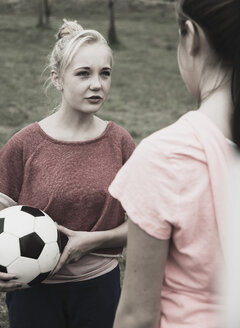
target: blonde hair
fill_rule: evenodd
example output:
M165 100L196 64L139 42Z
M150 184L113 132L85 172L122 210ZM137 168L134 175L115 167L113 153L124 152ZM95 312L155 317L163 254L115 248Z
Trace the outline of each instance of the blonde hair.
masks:
M50 56L48 68L49 67L51 71L55 71L58 76L62 76L65 70L71 62L76 53L81 46L85 44L97 43L98 42L104 44L108 49L110 53L111 57L111 65L112 63L112 51L108 44L106 40L98 31L90 29L83 29L83 27L75 21L69 21L63 18L64 24L60 28L56 35L57 41Z

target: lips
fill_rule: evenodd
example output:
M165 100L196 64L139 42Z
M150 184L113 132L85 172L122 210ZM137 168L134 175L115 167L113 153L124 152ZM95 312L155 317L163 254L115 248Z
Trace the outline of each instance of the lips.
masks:
M89 99L92 100L90 99L95 100L99 100L103 98L100 96L96 96L98 95L94 96L88 97L86 98Z
M97 95L92 95L94 96L87 97L86 100L89 104L96 105L101 103L103 98L101 96Z

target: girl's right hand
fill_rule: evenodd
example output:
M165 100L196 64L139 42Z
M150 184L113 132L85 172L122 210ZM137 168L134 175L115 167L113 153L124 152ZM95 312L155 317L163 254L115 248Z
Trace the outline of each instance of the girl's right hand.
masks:
M21 288L22 286L22 284L20 282L16 281L17 277L16 275L7 273L0 272L0 292L7 292L16 290Z

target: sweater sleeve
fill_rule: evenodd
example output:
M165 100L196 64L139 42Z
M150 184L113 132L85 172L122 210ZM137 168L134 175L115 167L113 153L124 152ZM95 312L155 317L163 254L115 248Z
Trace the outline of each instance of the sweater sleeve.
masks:
M129 159L136 147L136 145L133 139L130 134L126 131L125 132L123 136L122 143L122 152L123 164L125 164L128 159Z
M21 141L15 134L3 147L0 152L0 168L1 166L0 175L0 193L5 195L17 203L21 189L23 178L24 171L23 164L23 156L22 145Z

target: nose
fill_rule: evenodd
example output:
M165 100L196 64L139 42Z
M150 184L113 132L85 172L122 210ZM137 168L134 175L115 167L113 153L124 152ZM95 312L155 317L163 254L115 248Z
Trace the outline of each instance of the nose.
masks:
M95 75L91 78L90 83L90 89L93 90L99 90L101 87L101 83L100 79L98 75Z

